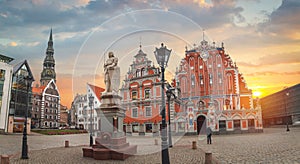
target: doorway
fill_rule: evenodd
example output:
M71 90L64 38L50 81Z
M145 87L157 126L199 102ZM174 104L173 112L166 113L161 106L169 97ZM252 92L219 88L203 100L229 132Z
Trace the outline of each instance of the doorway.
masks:
M201 115L199 117L198 115L197 122L197 134L200 135L198 134L204 135L206 132L206 117Z

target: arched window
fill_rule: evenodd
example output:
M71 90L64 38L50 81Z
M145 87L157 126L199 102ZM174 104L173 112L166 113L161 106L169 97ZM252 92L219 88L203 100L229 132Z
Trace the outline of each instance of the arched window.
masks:
M232 74L231 73L227 73L226 75L227 79L227 88L229 93L232 93L233 91L233 81Z
M205 104L202 100L198 102L197 107L198 105L198 110L204 110L205 108Z
M192 87L195 87L195 75L192 75L191 78L191 83Z

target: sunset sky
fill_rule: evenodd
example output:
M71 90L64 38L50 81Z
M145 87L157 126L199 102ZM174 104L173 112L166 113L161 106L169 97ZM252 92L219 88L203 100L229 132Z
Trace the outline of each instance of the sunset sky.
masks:
M215 41L218 47L224 41L225 50L237 64L246 81L248 86L258 96L262 97L280 90L287 86L292 86L300 82L300 0L162 0L103 0L99 1L83 0L66 0L62 1L38 0L0 0L0 54L14 58L13 65L27 59L35 77L35 84L39 83L42 67L50 31L52 27L54 44L54 57L56 61L57 84L61 95L61 103L70 107L74 95L86 92L86 83L94 84L104 88L103 79L103 63L109 51L113 51L118 58L123 77L128 69L141 43L143 51L148 54L148 58L156 63L153 52L162 42L169 48L173 50L166 73L169 79L173 76L177 66L184 56L185 46L189 49L193 48L194 44L199 45L203 38L203 30L205 39L211 43Z

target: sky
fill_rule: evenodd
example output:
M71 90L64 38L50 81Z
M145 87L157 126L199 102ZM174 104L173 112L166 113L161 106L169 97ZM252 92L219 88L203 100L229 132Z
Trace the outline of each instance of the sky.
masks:
M166 78L171 79L180 61L184 57L185 47L191 49L205 38L209 43L216 42L217 47L224 43L225 50L237 64L246 81L248 88L252 89L256 96L263 97L267 95L299 83L300 75L300 0L161 0L101 0L97 1L87 0L66 0L62 1L50 0L0 0L0 53L15 59L12 64L18 63L26 59L29 63L35 79L34 85L39 84L43 61L45 55L51 27L53 31L55 67L58 87L61 97L61 103L69 107L75 94L86 94L86 83L94 84L104 88L103 77L103 64L107 56L108 52L112 51L119 59L119 64L121 68L123 78L133 60L133 56L137 54L140 44L150 60L157 66L154 54L155 47L159 47L162 42L172 51L168 66L166 70Z

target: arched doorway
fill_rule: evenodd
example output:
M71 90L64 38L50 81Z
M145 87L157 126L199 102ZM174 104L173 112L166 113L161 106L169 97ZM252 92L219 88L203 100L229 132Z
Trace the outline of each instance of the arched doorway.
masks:
M202 115L200 115L199 117L198 115L197 122L197 132L198 136L200 134L205 134L206 132L206 117Z

